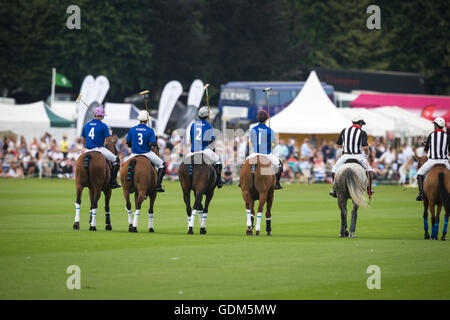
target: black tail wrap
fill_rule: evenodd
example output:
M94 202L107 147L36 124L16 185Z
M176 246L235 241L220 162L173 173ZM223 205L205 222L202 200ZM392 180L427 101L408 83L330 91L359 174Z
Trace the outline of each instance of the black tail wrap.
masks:
M136 160L134 157L129 163L127 176L127 180L129 181L133 181L134 179L134 174L136 162Z
M87 153L85 156L84 161L85 159L85 163L84 166L86 170L88 178L89 178L89 164L91 156L90 153Z

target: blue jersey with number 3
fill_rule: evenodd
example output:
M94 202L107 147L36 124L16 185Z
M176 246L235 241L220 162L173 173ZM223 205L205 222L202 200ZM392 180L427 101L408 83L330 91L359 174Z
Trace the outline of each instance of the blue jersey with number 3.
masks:
M93 119L93 120L86 124L83 129L82 133L82 137L86 138L86 148L89 149L100 147L104 147L104 142L106 138L110 136L109 130L107 125L97 119Z
M211 142L211 140L215 140L214 134L214 130L211 124L206 120L198 120L192 124L190 129L191 145L191 152L195 152L204 150Z
M151 149L150 145L156 142L156 137L153 129L149 128L146 124L140 124L138 126L132 127L128 133L126 140L132 143L132 153L137 154L149 153Z

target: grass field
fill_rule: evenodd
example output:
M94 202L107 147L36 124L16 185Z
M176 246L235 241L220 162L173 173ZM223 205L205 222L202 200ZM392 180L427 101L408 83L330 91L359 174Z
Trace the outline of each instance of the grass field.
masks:
M155 207L155 234L147 233L148 216L142 213L137 234L128 233L127 217L121 188L113 191L111 213L113 231L104 231L103 196L97 218L97 232L88 231L88 191L83 194L80 232L73 231L75 189L73 180L3 180L0 185L0 299L450 299L450 242L423 240L422 204L415 201L416 189L403 190L397 186L378 186L370 208L360 210L355 239L339 239L340 218L336 200L328 196L329 185L285 185L285 189L276 192L272 220L273 236L245 237L246 216L239 188L235 185L218 190L212 202L207 225L208 235L200 235L198 219L192 236L186 234L187 222L179 184L165 181L166 193L158 195ZM66 289L66 270L69 265L78 265L81 269L81 290ZM369 265L378 265L381 270L381 290L368 290L366 283L369 276L366 272ZM143 212L147 212L148 204L146 200ZM263 219L262 230L266 227Z

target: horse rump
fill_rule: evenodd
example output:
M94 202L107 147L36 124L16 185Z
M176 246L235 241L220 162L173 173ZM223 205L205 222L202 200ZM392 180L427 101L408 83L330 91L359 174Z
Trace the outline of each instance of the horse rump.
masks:
M440 172L438 175L439 187L440 194L442 202L444 206L446 213L450 213L450 206L449 195L445 185L445 179L444 181L445 176L444 172Z
M364 196L364 192L365 186L361 187L358 187L354 176L354 171L350 168L346 168L344 172L344 175L347 187L351 197L354 202L359 206L366 208L368 207L368 204L366 199Z

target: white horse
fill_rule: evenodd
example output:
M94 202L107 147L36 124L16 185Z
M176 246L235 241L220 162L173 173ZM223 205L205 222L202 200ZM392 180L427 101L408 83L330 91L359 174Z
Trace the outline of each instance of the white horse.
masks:
M354 163L346 163L337 169L335 176L334 185L336 192L339 206L341 213L341 227L340 236L353 238L355 235L358 206L368 207L368 199L364 196L367 186L368 178L365 169L360 164ZM347 229L347 201L350 197L353 201L353 205L350 229L350 234Z

